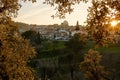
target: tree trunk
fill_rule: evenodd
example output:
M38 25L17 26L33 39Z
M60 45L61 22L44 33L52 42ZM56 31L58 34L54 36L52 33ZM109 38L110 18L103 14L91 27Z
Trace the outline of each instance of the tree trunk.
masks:
M72 65L71 68L71 80L74 80L74 69Z

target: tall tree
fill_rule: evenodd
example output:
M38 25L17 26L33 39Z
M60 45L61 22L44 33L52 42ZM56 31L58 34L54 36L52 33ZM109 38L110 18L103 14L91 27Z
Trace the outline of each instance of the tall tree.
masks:
M87 21L88 32L90 35L94 40L97 46L98 45L104 45L107 41L106 42L106 37L107 37L109 32L108 29L108 22L109 18L107 17L106 16L109 11L107 7L104 2L100 1L97 1L93 0L92 3L92 7L90 7L88 12L89 12L88 16Z
M67 48L72 54L70 61L71 65L70 64L71 70L71 79L74 80L74 72L76 69L77 67L78 69L78 65L76 57L77 57L79 52L81 55L82 57L82 53L80 53L83 48L84 48L86 43L85 40L86 42L85 38L87 38L82 36L84 35L80 34L75 34L66 44Z
M109 76L114 75L109 71L105 70L104 66L103 66L100 64L102 57L98 51L90 49L88 52L89 53L85 55L84 60L85 61L81 62L80 67L81 69L84 73L85 79L88 80L113 80L112 77Z
M118 14L118 10L114 8L118 6L119 5L111 5L114 3L118 2L118 4L119 4L118 0L113 1L103 0L97 1L99 0L92 0L92 5L88 10L89 13L87 18L87 22L88 32L89 34L93 39L94 40L97 47L100 46L104 46L111 42L113 42L114 37L111 37L111 35L112 31L110 22L114 19L116 20L117 19L116 16ZM82 70L85 76L85 78L87 78L91 80L113 80L113 78L108 76L113 75L112 73L111 75L111 72L105 70L105 68L100 64L101 58L102 57L98 51L94 50L89 50L87 54L85 56L84 60L81 64L80 67L81 65L81 70ZM115 36L115 33L114 34Z
M28 41L22 38L18 31L16 26L14 26L14 22L12 22L11 18L17 16L17 11L20 9L21 5L19 4L19 0L0 0L0 80L34 80L34 76L33 71L30 67L27 66L27 61L28 63L29 59L33 58L35 56L35 52L34 48L30 46ZM36 0L28 0L33 2ZM27 0L20 0L23 1L29 1Z
M92 37L96 44L97 45L105 45L111 42L114 38L110 38L112 31L112 29L110 28L112 28L110 23L111 23L112 20L118 20L117 16L119 13L120 12L116 9L115 9L118 5L119 4L118 0L112 1L103 0L99 1L95 0L92 0L92 5L88 10L89 13L87 18L87 22L88 32L91 37ZM117 4L115 7L114 3L118 3Z
M76 26L75 30L79 30L80 28L79 27L79 23L78 20Z
M0 36L1 44L2 44L0 48L0 80L32 80L34 79L34 75L32 70L31 68L27 66L27 61L28 63L29 59L33 58L35 56L35 52L34 48L30 46L28 41L22 38L21 36L16 29L16 27L15 26L5 25L0 24Z

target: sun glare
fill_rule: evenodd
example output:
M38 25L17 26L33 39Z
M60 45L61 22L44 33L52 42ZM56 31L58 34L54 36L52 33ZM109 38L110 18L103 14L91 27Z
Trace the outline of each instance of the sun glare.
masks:
M111 26L114 27L119 23L115 20L113 21L111 21Z

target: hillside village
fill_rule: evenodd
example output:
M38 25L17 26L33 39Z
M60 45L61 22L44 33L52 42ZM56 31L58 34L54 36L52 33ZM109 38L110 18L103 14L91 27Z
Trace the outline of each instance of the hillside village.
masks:
M65 40L63 41L68 40L69 40L71 36L72 36L77 33L85 34L86 36L87 33L85 27L81 25L79 25L78 21L75 26L69 26L68 22L66 21L65 21L59 25L58 24L48 25L35 25L31 24L31 25L23 23L16 23L18 26L18 30L19 28L20 33L22 33L26 31L31 30L38 32L44 37L52 40Z

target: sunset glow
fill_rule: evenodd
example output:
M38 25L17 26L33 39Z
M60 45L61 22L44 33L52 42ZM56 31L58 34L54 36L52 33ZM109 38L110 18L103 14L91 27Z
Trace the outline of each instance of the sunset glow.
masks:
M13 19L17 22L21 22L29 24L45 25L56 24L60 24L64 21L67 20L70 26L71 25L75 25L78 20L80 22L78 23L82 25L86 24L84 23L86 20L88 12L87 11L88 7L92 6L91 5L91 0L86 3L86 4L81 2L79 5L72 6L74 7L74 11L70 14L66 14L66 18L64 19L59 19L58 17L53 19L51 16L56 13L55 7L51 7L48 5L42 3L46 0L37 0L37 3L32 3L28 2L26 3L22 2L22 6L18 13L19 15L18 14L17 18Z
M118 21L114 20L115 21L111 21L111 26L114 27L118 24Z

